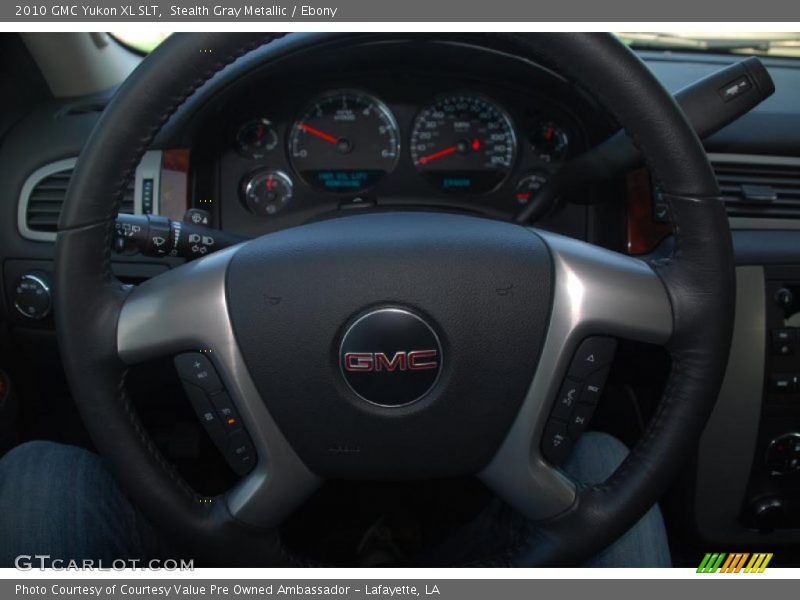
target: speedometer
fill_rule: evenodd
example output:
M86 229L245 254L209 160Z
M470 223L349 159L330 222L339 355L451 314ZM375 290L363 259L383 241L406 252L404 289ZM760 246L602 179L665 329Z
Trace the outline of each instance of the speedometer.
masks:
M311 186L327 191L340 192L357 192L372 186L394 169L399 155L400 139L397 124L390 110L376 98L360 92L348 90L339 90L324 94L312 102L293 126L289 138L289 153L292 166L302 179Z
M417 170L440 190L480 194L493 190L503 182L513 168L516 152L516 139L510 117L495 103L482 96L474 94L458 94L442 97L420 111L413 124L410 147L412 160Z

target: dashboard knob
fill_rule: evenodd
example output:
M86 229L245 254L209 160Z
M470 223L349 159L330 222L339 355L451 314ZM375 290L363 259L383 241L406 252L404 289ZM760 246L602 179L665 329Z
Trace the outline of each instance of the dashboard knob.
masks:
M778 436L771 441L767 447L765 457L765 465L772 476L779 476L794 474L800 472L800 433L796 432L790 432Z
M786 514L786 507L784 502L780 497L774 496L768 496L759 499L752 503L750 507L750 514L754 525L761 531L771 531L784 525Z
M19 278L13 291L13 300L14 306L19 313L30 320L42 320L50 314L52 307L52 284L49 274L39 271L35 271L24 274Z
M776 292L775 296L775 300L777 304L785 308L790 307L793 303L793 294L790 289L785 288L781 288Z

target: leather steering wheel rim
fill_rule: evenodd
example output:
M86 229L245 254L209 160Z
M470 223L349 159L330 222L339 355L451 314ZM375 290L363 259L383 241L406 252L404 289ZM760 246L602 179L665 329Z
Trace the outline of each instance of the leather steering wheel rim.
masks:
M645 434L616 473L602 485L578 488L568 509L535 522L523 519L518 544L499 557L482 557L495 565L577 565L627 531L661 495L692 451L714 405L726 365L732 331L734 304L734 264L729 230L716 181L701 144L674 101L638 58L612 35L588 34L496 34L515 45L521 55L548 65L595 96L634 139L664 191L675 225L676 245L672 256L649 264L662 284L671 307L672 329L666 344L673 366L663 396ZM131 291L111 274L111 240L123 190L142 155L171 115L201 86L237 58L282 36L281 34L175 34L150 55L126 81L106 109L79 158L59 224L55 278L58 291L55 313L60 347L70 387L92 439L135 504L160 528L213 562L246 565L304 564L283 547L275 522L261 528L234 517L225 502L202 502L163 459L141 426L125 390L126 362L120 359L118 340L120 315Z

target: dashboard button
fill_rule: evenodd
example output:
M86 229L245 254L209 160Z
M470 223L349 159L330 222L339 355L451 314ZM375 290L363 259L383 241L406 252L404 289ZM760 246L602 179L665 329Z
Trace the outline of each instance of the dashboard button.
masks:
M552 411L551 416L552 418L565 421L569 420L571 414L581 395L583 387L583 383L570 379L566 379L562 385Z
M580 397L580 402L586 404L596 405L599 399L602 394L609 370L608 368L603 368L587 376L583 391Z
M206 356L197 352L180 354L174 358L174 363L179 376L183 380L198 386L208 393L213 393L221 390L222 386L221 382L213 366Z
M557 466L563 463L568 456L572 448L573 443L568 434L567 423L551 419L546 425L542 441L542 454L548 461Z
M793 328L780 328L772 330L772 339L773 343L778 344L788 344L795 343L797 340L796 330Z
M794 351L794 345L797 341L797 336L795 328L781 328L772 330L771 334L772 340L772 350L773 354L783 356L793 355Z
M256 462L256 455L251 440L245 431L241 430L230 434L226 453L226 459L233 470L239 475L243 475L247 473L252 469Z
M183 222L206 227L210 227L211 223L211 216L209 211L203 209L191 208L184 213Z
M793 295L792 291L786 288L781 288L776 292L775 296L775 300L778 305L784 308L790 308L794 301Z
M227 393L223 391L218 393L213 394L210 399L220 418L223 428L227 431L234 431L242 428L240 417L232 401Z
M741 75L739 78L719 88L718 92L723 102L728 102L735 99L748 92L754 87L750 79L747 75Z
M221 422L208 397L202 389L192 384L184 382L184 388L191 403L201 423L215 443L219 444L226 437L226 433Z
M586 428L595 410L595 404L589 404L579 403L576 407L573 413L568 426L568 433L573 440L576 440Z
M786 374L775 374L771 376L770 381L771 387L773 391L781 393L790 393L796 390L797 384L796 386L797 376Z
M591 337L584 340L580 345L572 361L568 375L577 379L584 379L594 372L608 365L612 362L616 348L616 340L608 337Z

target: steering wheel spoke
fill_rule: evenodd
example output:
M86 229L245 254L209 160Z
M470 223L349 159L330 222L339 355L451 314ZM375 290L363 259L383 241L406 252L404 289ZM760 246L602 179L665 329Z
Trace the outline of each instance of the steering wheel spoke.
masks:
M575 499L575 486L542 451L543 443L551 443L548 437L556 436L556 444L572 445L565 415L557 413L555 405L567 376L574 377L573 369L583 369L573 361L589 357L599 365L610 361L611 355L595 358L594 352L578 358L576 352L586 353L586 347L613 352L613 338L622 338L656 344L666 344L672 333L672 309L666 289L657 275L646 262L556 234L537 232L545 240L553 257L555 282L552 313L540 360L529 390L517 416L495 457L481 473L481 478L515 508L533 520L549 518L567 509ZM578 402L570 396L569 403Z
M159 357L190 351L200 352L211 361L225 392L239 413L244 429L251 439L255 450L255 466L225 495L229 511L238 520L256 527L274 527L319 486L320 479L303 464L273 420L254 385L237 344L229 318L225 295L225 278L228 264L236 249L232 248L165 273L135 288L126 299L118 321L117 342L119 357L129 365Z

